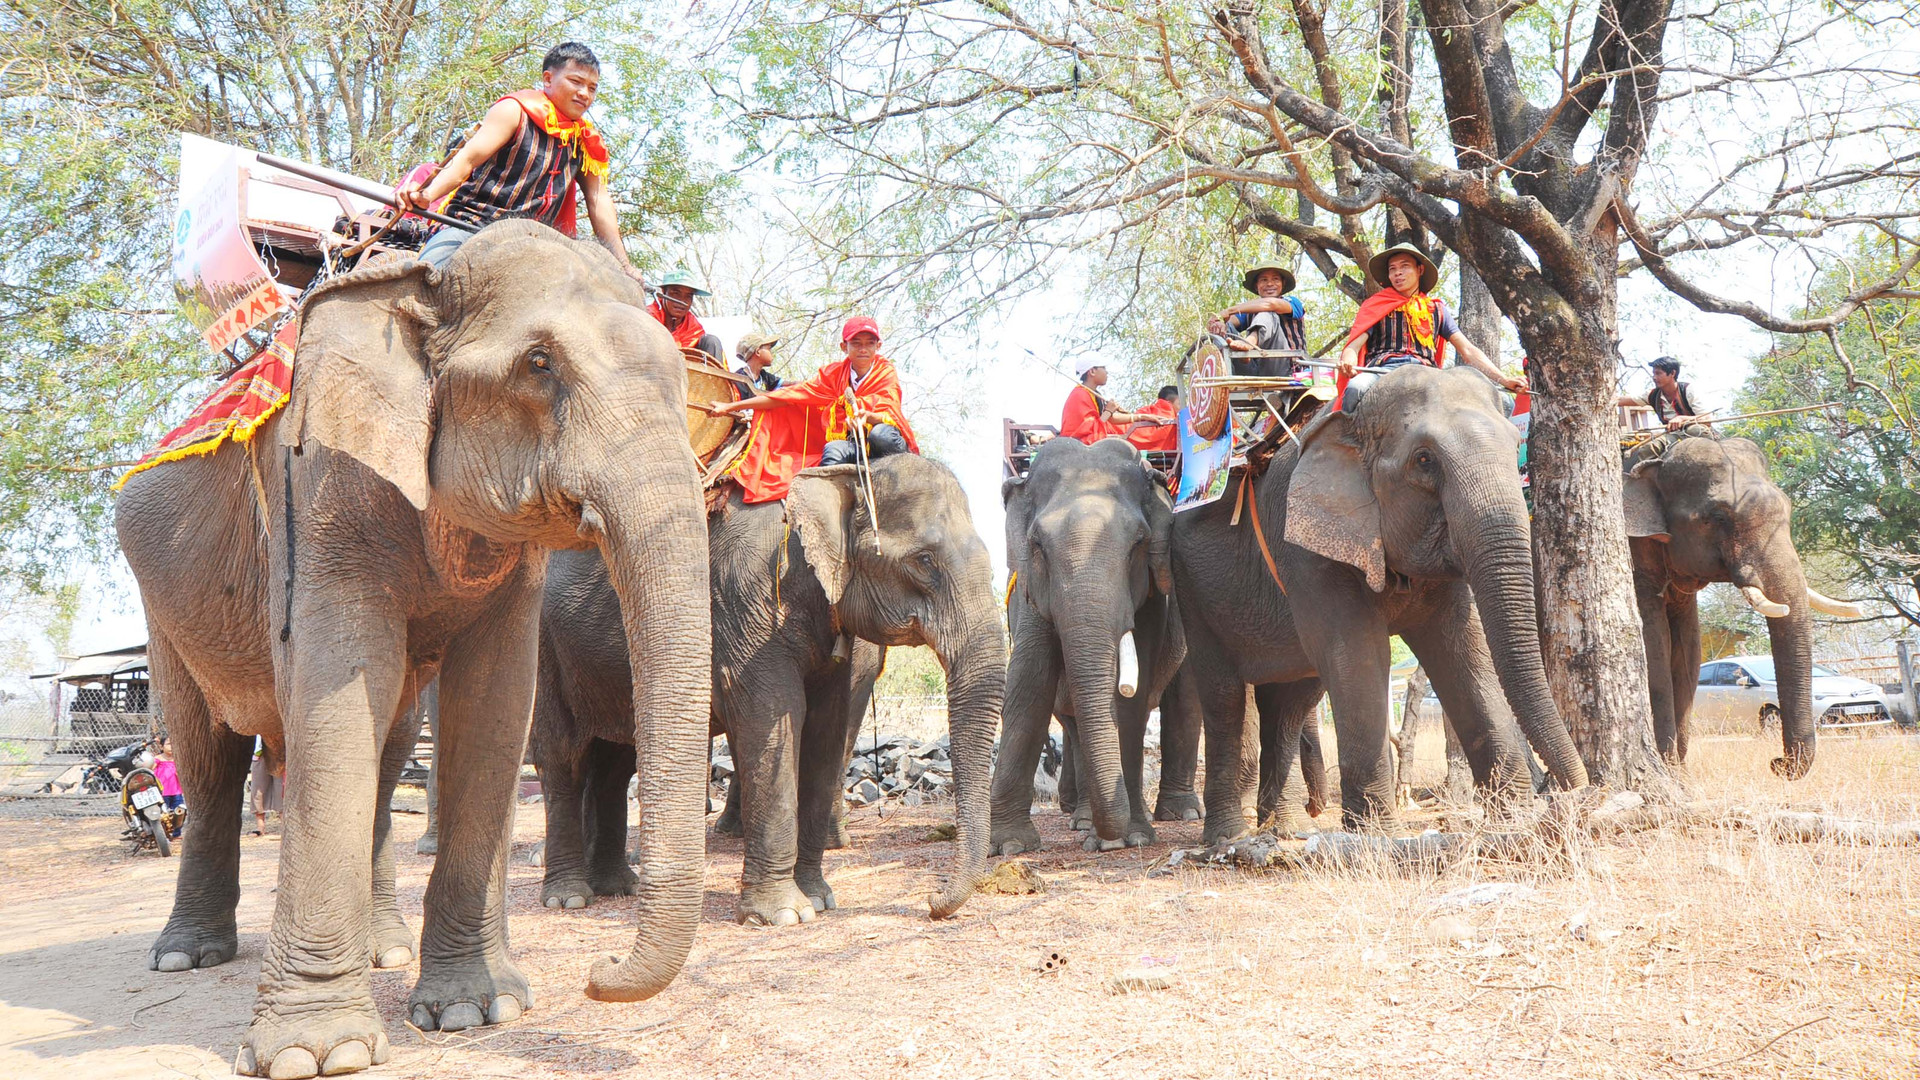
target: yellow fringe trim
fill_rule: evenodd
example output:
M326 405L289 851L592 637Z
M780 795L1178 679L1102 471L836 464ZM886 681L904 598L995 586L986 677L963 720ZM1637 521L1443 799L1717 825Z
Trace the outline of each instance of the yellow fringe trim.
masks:
M290 398L290 393L284 393L259 416L250 420L234 422L215 437L163 452L130 468L110 489L118 493L134 475L161 464L212 454L229 441L240 443L247 443L260 427L286 405Z

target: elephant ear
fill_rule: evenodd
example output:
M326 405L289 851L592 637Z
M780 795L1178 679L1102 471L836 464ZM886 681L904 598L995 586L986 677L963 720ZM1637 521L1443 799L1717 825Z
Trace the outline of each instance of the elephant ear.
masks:
M837 465L804 470L796 474L787 499L789 519L801 538L804 557L820 582L830 605L838 603L850 579L858 465Z
M1384 592L1386 582L1381 516L1349 413L1333 412L1314 424L1305 434L1302 453L1290 480L1286 509L1285 540L1327 558L1359 568L1373 592Z
M1664 542L1670 540L1669 527L1654 476L1660 464L1659 459L1639 463L1630 470L1623 480L1624 513L1628 535L1635 538L1648 538Z
M432 302L440 274L427 264L397 258L339 278L316 289L303 306L291 396L281 426L283 446L302 447L310 441L355 459L392 484L418 509L425 509L430 489L428 458L433 432L433 408L425 339L439 320Z
M1028 477L1012 477L1003 481L1002 493L1005 516L1006 556L1010 576L1016 576L1027 569L1029 541L1028 534L1033 514L1032 493L1028 488ZM1018 580L1012 580L1009 586L1018 586Z
M1172 499L1159 472L1147 469L1149 491L1143 508L1148 525L1148 554L1154 585L1161 595L1170 597L1173 592L1171 561Z

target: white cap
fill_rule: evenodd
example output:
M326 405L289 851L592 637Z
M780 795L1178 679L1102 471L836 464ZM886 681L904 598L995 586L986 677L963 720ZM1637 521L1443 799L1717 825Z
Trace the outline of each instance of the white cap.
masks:
M1083 356L1076 360L1076 376L1083 378L1092 369L1106 366L1104 360L1093 356Z

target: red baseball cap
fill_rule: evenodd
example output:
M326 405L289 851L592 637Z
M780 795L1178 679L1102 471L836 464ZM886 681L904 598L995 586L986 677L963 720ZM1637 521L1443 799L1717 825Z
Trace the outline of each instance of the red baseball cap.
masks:
M877 323L873 318L866 316L854 316L846 321L843 327L841 338L843 345L862 332L872 333L878 340L882 337Z

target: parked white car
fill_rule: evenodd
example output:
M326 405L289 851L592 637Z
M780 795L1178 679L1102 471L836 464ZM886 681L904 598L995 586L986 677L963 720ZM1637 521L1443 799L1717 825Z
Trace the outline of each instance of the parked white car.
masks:
M1757 723L1762 732L1777 731L1781 715L1773 659L1765 655L1729 657L1703 664L1692 715L1703 722L1718 721L1734 726ZM1892 716L1888 701L1877 684L1842 675L1816 664L1811 674L1812 709L1819 725L1891 723Z

